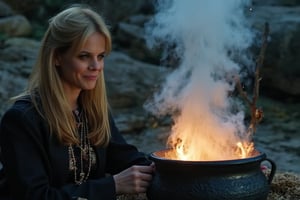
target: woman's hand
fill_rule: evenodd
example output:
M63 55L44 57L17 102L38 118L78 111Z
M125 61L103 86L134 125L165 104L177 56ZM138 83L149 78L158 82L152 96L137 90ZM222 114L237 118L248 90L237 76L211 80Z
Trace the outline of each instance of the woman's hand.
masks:
M135 165L113 176L115 183L116 193L117 195L124 194L142 193L146 192L151 180L152 180L152 174L154 171L154 163L153 163L149 166L141 166Z

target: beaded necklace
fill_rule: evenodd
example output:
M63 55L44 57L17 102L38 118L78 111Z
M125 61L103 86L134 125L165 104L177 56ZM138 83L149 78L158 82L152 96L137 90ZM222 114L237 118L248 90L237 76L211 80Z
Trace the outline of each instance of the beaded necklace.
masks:
M74 113L76 120L77 124L77 128L80 139L80 144L73 146L75 145L69 145L68 149L69 157L69 167L70 171L74 171L74 180L75 184L79 185L86 181L89 177L91 171L92 163L92 148L90 142L88 138L88 121L86 115L82 112L75 110ZM75 148L78 148L80 152L80 159L76 159L75 153L74 152Z

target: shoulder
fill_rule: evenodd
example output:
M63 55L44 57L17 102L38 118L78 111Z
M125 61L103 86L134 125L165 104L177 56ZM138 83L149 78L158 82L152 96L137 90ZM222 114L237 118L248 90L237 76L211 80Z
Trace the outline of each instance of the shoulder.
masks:
M39 118L41 118L38 113L38 112L33 103L30 97L31 96L24 96L24 97L17 99L11 107L5 112L3 116L2 121L7 120L19 120L17 119L24 121L24 122L30 120L35 120Z
M48 131L48 127L43 117L39 113L32 102L28 98L24 99L18 99L4 114L1 120L0 127L0 137L2 145L4 141L11 141L26 140L26 138L33 138L35 142L44 140L48 138L48 135L44 133Z

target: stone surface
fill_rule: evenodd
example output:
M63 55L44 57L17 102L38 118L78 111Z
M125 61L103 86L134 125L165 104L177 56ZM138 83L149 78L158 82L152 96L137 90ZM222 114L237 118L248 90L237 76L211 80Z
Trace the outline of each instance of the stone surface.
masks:
M0 33L3 33L10 37L17 36L29 36L32 30L31 24L29 22L24 16L20 15L15 15L13 16L6 17L4 18L0 18Z
M261 72L263 78L262 81L262 89L264 93L279 99L285 98L286 95L296 96L300 97L300 67L299 69L300 62L299 58L300 54L300 41L299 37L300 31L300 7L266 6L259 6L253 8L254 24L258 30L262 28L264 23L268 21L270 28L270 36L265 58L265 62Z
M150 96L156 88L163 80L167 74L169 70L165 68L142 62L135 60L123 53L119 52L112 52L105 61L105 71L108 90L108 95L111 99L111 103L117 108L126 108L133 107L137 106L142 107L143 102Z
M4 2L0 0L0 17L4 17L13 15L14 13L14 12L9 5L8 5Z
M261 86L261 90L266 94L275 98L280 99L288 97L300 98L300 81L299 77L300 73L299 62L300 48L300 40L298 36L300 33L300 3L296 0L272 0L262 1L254 0L252 7L253 29L258 35L262 32L263 24L267 21L270 25L270 39L267 50L264 65L261 72L263 78ZM139 0L129 1L118 1L114 0L110 1L106 0L100 1L93 0L88 2L103 14L112 31L115 50L124 52L134 58L149 63L157 64L161 63L162 52L160 48L154 49L150 49L145 43L144 25L152 18L155 11L152 0L138 1ZM53 5L49 0L44 3L39 0L28 0L20 2L16 0L7 1L0 3L0 10L12 10L9 6L16 10L15 16L9 11L9 17L2 17L0 20L5 25L0 25L0 35L4 33L8 35L29 35L29 23L18 17L27 14L34 23L34 19L42 13L52 14L56 12L61 7L57 7L61 1L54 1ZM255 40L254 49L259 48L260 36ZM38 22L45 26L47 19L41 18ZM256 54L258 49L254 52Z

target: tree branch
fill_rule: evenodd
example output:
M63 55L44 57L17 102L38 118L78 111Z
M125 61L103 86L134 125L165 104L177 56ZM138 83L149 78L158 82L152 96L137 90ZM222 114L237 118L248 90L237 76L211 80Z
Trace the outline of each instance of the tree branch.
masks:
M260 51L260 52L256 61L255 72L255 76L253 90L253 94L252 99L249 98L247 94L243 89L240 79L237 75L235 78L236 84L236 86L239 92L242 97L246 102L250 108L251 114L251 119L250 124L247 131L247 135L249 138L252 137L256 130L256 127L258 123L262 120L263 116L263 111L256 106L259 95L259 88L261 79L260 74L260 70L263 65L266 50L268 41L269 31L269 25L266 21L264 28L264 31L262 41L262 45Z

